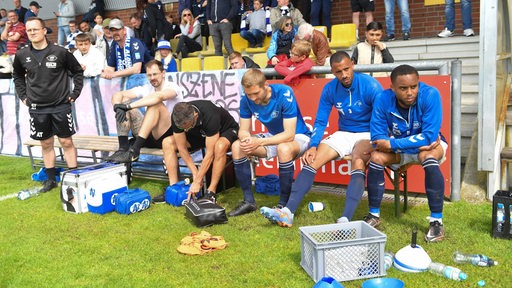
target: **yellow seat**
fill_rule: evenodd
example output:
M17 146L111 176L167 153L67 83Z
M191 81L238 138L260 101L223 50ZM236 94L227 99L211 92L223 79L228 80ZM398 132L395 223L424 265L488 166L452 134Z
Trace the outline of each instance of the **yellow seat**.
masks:
M234 33L232 34L231 35L231 40L232 46L235 52L236 51L242 53L247 47L248 49L248 41L241 37L240 34L241 33ZM224 46L223 49L223 53L227 55L228 53Z
M172 52L175 53L177 51L178 41L179 43L179 38L175 38L177 39L171 39L169 40L171 47Z
M321 32L327 37L328 37L328 30L326 26L313 26L314 28L315 29Z
M248 47L245 49L245 53L250 54L262 53L266 53L270 45L271 37L272 36L267 36L266 38L265 36L263 43L263 47L250 48Z
M225 60L224 56L206 56L208 57L204 57L203 62L205 71L216 70L225 70Z
M189 53L187 57L197 57L201 55L201 52L206 51L207 47L206 42L207 40L205 36L202 36L202 50Z
M212 56L215 55L215 49L213 39L211 35L208 38L208 45L203 45L203 50L201 52L200 50L200 55L204 57L208 56ZM206 50L204 47L207 47Z
M185 58L182 58L181 61L181 72L193 72L200 71L202 70L201 63L201 58L195 57L189 57Z
M357 44L356 31L355 24L352 23L348 24L340 24L332 25L331 30L331 42L329 43L329 47L336 50L339 49L349 48L353 45Z
M265 68L267 65L268 58L266 54L267 53L257 53L252 55L252 60L257 64L261 67L259 68Z

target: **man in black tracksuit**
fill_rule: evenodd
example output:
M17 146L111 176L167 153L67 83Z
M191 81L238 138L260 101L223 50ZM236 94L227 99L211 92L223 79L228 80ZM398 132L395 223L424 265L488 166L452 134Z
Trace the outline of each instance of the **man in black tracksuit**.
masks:
M64 151L64 155L68 168L77 168L77 155L71 137L75 132L72 114L71 105L79 96L83 86L83 71L80 65L73 55L63 48L48 42L46 35L47 31L43 20L39 18L32 18L26 22L26 31L31 44L23 47L17 51L13 64L13 77L17 95L24 104L29 107L30 119L30 137L41 141L43 161L49 178L44 183L40 192L46 192L56 187L55 168L54 134L58 137ZM71 92L68 75L72 76L74 86Z

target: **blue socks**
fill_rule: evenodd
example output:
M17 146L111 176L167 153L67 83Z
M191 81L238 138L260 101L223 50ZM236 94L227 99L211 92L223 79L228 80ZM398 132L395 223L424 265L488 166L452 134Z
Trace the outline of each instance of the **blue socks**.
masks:
M429 158L422 162L421 164L425 172L425 187L429 206L431 213L431 218L442 218L442 214L444 199L444 178L439 167L439 162L434 158Z
M370 212L372 215L379 217L377 214L380 214L380 206L383 196L385 190L384 171L384 166L375 163L370 161L368 171L368 196Z
M346 217L349 220L351 220L359 203L361 198L364 191L365 183L365 170L353 170L351 173L351 177L347 188L346 199L342 217Z
M310 189L314 181L314 178L316 174L316 170L310 166L306 164L299 173L291 189L291 194L285 206L294 214L301 202L305 195Z
M294 161L283 162L285 163L279 162L279 170L280 192L280 199L278 204L285 206L290 196L293 181L294 173Z
M244 200L248 202L255 203L255 201L252 189L251 168L248 158L245 157L240 159L233 159L235 174L238 182L241 188L244 195Z

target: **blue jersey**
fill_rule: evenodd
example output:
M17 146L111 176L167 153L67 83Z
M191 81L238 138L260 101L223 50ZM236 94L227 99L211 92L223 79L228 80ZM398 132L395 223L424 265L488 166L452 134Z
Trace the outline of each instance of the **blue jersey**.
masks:
M115 68L115 71L126 69L133 66L134 63L142 62L141 73L145 73L145 63L152 59L148 49L145 46L140 40L132 36L130 39L129 58L125 53L125 47L119 47L119 44L114 40L110 49L110 53L107 59L107 65ZM118 58L122 59L127 62L132 62L130 63L118 63ZM119 66L125 67L119 70ZM117 54L119 51L120 55Z
M240 118L249 119L254 115L268 130L270 134L276 135L284 131L283 119L297 118L296 129L295 133L310 136L311 134L304 121L299 108L292 89L288 86L281 84L269 84L272 92L269 102L265 105L257 105L243 94L240 103Z
M382 88L379 82L369 75L358 73L354 73L352 85L348 88L344 87L338 79L333 79L324 86L320 99L315 121L310 147L317 147L324 136L324 132L327 125L329 116L333 107L337 110L338 116L338 130L355 133L360 132L370 132L370 122L373 104L382 91Z
M415 154L419 153L419 147L429 145L437 140L440 135L440 131L442 120L442 106L440 93L436 88L420 82L417 99L415 103L409 108L408 115L408 120L404 119L399 111L395 93L390 89L384 91L374 106L371 122L371 140L376 140L381 139L390 140L391 148L394 152L400 153Z

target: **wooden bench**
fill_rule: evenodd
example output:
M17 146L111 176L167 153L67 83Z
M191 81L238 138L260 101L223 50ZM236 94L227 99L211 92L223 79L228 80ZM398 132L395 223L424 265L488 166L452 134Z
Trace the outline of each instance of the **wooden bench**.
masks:
M512 187L511 183L508 183L508 167L511 162L512 164L512 147L505 147L501 150L500 157L501 163L501 167L500 184L503 185L504 181L506 182L508 187L503 187L503 186L500 188L507 190L511 188Z

